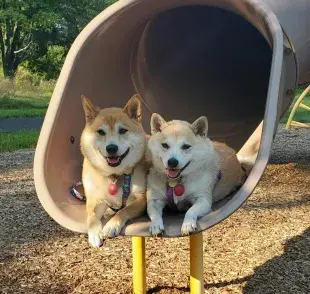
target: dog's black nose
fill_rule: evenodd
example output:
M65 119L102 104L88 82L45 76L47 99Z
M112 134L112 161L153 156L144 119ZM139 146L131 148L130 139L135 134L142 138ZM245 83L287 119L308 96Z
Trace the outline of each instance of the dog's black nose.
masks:
M179 162L176 158L170 158L168 161L168 167L174 169L172 168L176 168L178 166Z
M106 146L106 150L110 155L114 155L116 154L118 150L118 146L114 144L110 144Z

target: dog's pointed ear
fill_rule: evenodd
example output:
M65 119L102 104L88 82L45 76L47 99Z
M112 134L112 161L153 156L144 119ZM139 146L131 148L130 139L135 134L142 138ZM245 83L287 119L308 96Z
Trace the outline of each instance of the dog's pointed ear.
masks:
M208 130L208 122L207 117L203 116L201 117L200 117L192 123L191 128L195 135L197 135L203 137L207 136Z
M94 120L100 110L99 107L94 106L88 98L83 95L81 97L83 107L85 114L86 123L89 123Z
M153 113L151 117L151 131L152 135L157 134L155 133L161 132L163 128L167 125L166 121L158 114L157 113Z
M135 120L140 123L142 119L142 106L141 102L142 100L140 96L136 94L130 98L123 110L130 118Z

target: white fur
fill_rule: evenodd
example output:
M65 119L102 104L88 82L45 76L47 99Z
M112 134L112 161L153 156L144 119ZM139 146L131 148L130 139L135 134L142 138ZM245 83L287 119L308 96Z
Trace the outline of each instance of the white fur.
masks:
M185 193L180 197L174 196L174 201L180 211L187 211L185 215L181 230L182 235L187 235L195 231L197 227L197 219L210 212L212 204L212 191L216 182L218 173L220 168L220 159L218 154L215 150L213 144L207 136L203 136L194 133L193 126L188 123L181 121L174 121L167 123L163 122L165 124L160 131L154 132L148 143L148 155L152 161L152 165L147 180L147 211L151 221L150 231L152 235L157 235L164 231L164 227L162 215L163 208L168 204L165 196L166 190L166 183L168 179L166 175L167 163L170 158L175 157L179 162L178 170L182 168L190 161L190 163L181 174L183 184L185 188ZM187 150L182 150L183 144L188 144L192 147ZM171 146L168 150L162 147L163 142ZM190 138L190 143L186 140Z

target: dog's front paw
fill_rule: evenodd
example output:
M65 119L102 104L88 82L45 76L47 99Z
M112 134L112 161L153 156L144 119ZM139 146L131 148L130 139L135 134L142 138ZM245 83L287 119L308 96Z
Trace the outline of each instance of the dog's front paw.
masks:
M197 227L197 221L194 219L190 219L188 220L184 220L182 225L181 230L182 235L188 235L196 231Z
M103 241L101 237L102 224L100 220L95 216L89 216L87 220L88 230L88 240L91 246L92 245L94 247L100 247L103 245Z
M152 236L157 236L162 234L164 230L164 228L163 221L161 220L155 220L157 221L152 221L150 227L150 229L149 229Z
M101 247L103 245L103 241L101 237L101 227L100 229L94 230L89 230L88 235L88 240L91 245L96 248Z
M115 237L119 235L123 226L123 225L121 221L112 217L106 224L103 228L101 234L102 237L105 238L111 238Z

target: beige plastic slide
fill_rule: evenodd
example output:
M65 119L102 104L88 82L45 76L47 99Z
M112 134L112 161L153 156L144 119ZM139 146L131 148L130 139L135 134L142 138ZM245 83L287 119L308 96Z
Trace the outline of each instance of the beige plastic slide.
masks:
M260 179L268 161L272 144L279 120L290 104L298 84L307 84L310 80L310 17L310 1L306 0L255 0L121 0L98 15L81 33L72 46L64 65L47 112L36 151L34 169L35 183L38 196L44 208L55 221L73 231L86 232L86 213L84 203L70 196L70 186L81 178L82 157L79 149L80 137L84 124L84 117L80 97L84 94L100 107L123 106L132 94L139 93L144 100L143 121L144 127L148 132L151 112L158 112L167 119L176 118L191 121L204 114L209 120L211 138L228 144L239 152L239 158L251 166L251 171L243 186L233 195L214 206L212 212L199 220L199 230L204 230L222 221L239 208L250 195ZM133 236L149 236L149 220L146 216L131 221L121 233ZM183 214L164 216L166 236L179 236Z

